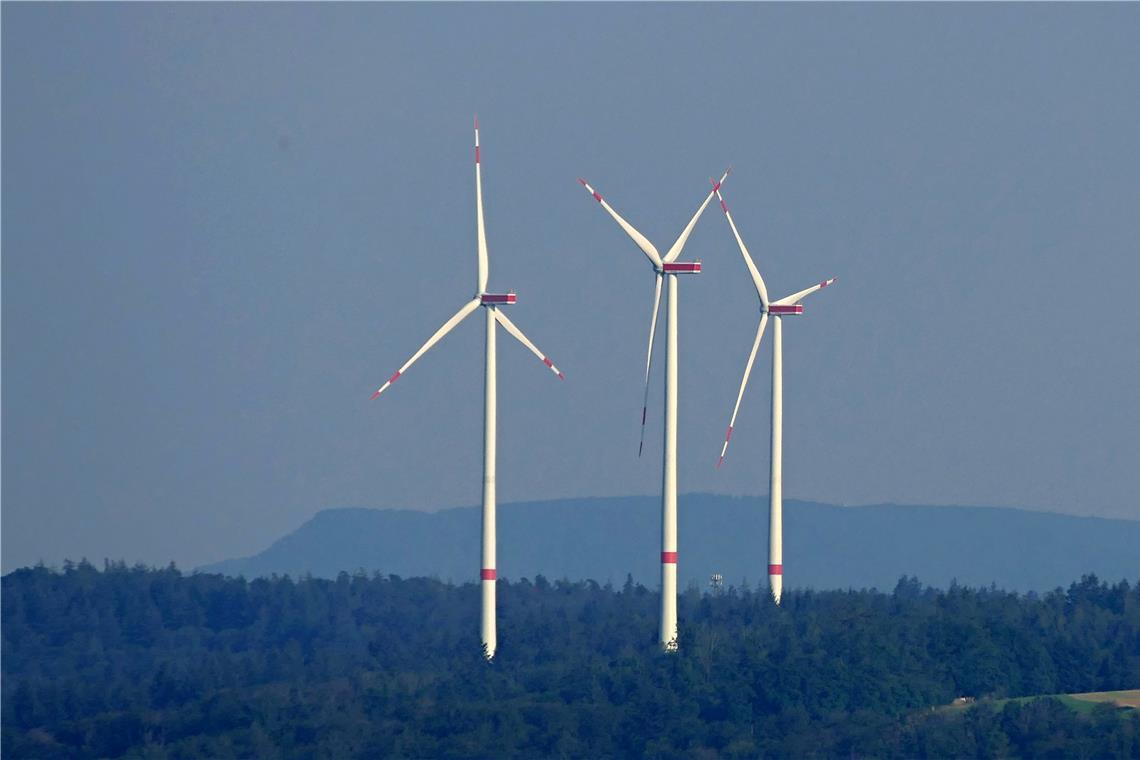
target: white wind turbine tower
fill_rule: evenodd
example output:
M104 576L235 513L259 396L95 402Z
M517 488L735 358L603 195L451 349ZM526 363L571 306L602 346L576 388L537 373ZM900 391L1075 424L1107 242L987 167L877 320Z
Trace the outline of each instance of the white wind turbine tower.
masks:
M371 397L376 398L407 371L420 357L480 306L484 308L486 317L484 423L484 471L483 475L481 581L482 600L481 615L481 637L484 655L488 660L494 657L497 646L496 611L496 457L496 322L541 360L554 374L563 379L563 375L553 364L499 308L503 305L516 304L516 293L489 293L486 289L489 271L488 254L484 227L478 119L474 122L475 135L476 220L477 228L477 289L474 297L466 303L431 336Z
M621 217L583 178L579 182L624 230L650 261L655 274L655 291L649 336L645 376L645 388L639 456L643 447L650 373L656 325L659 310L663 277L668 281L666 332L665 410L663 476L661 576L661 597L662 603L659 640L665 651L676 651L678 638L677 617L677 392L678 340L678 275L700 273L702 263L677 261L696 223L712 198L713 192L709 193L670 249L663 257L650 241ZM726 170L720 181L729 176Z
M770 315L773 319L772 401L770 480L769 541L768 575L773 598L778 605L781 599L783 570L782 553L782 317L803 314L803 307L800 301L808 295L835 282L836 278L829 279L773 302L769 302L766 286L737 229L727 205L720 192L720 183L714 182L714 189L753 280L760 302L761 315L754 342L746 365L717 467L723 463L746 386Z

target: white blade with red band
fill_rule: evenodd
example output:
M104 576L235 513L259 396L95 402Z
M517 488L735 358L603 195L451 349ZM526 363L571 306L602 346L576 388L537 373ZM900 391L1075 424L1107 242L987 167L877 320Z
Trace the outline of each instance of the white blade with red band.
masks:
M746 365L725 439L717 465L718 469L723 463L730 440L732 436L737 416L745 389L748 383L757 353L760 346L768 319L768 314L764 313L761 317L754 342Z
M817 284L771 303L774 306L782 306L793 305L797 303L805 297L832 284L837 281L837 278L831 278Z
M662 264L662 259L655 246L643 235L614 211L598 192L591 187L584 179L578 178L579 182L611 216L633 240L648 258L655 267L659 268Z
M696 212L662 260L665 263L670 263L675 261L681 253L693 229L713 196L714 192L710 191ZM720 181L717 186L724 181L731 172L730 168L723 173Z
M484 223L483 200L481 182L481 161L479 139L479 125L477 115L474 120L475 144L476 207L477 225L478 274L477 293L485 292L489 275L489 261Z
M494 308L492 311L497 321L514 337L527 348L536 356L556 375L561 379L565 379L563 373L553 364L551 360L536 347L525 335L501 310Z
M726 218L747 266L762 304L765 308L768 304L768 293L764 282L738 231L728 207L720 191L721 182L713 182L714 189Z
M374 400L393 383L424 354L465 318L481 305L480 298L475 298L467 303L438 329L413 356L390 377L372 396Z
M645 375L645 385L643 403L643 412L641 420L641 432L638 457L640 457L643 449L646 423L650 373L651 369L656 327L659 313L663 278L662 273L657 273L655 279L655 291L648 345Z

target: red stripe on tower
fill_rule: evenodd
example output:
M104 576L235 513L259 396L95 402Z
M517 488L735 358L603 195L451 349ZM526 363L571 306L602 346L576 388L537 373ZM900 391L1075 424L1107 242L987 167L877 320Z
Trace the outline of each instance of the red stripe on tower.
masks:
M782 564L768 564L768 575L782 575Z
M481 580L497 580L497 573L495 569L485 569L487 568L481 570Z
M678 552L661 552L661 560L663 564L677 564Z

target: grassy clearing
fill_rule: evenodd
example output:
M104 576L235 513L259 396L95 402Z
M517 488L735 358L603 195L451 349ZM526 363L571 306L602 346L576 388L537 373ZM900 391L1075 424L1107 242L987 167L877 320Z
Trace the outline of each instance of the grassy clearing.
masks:
M1140 688L1131 690L1081 693L1067 695L1075 700L1091 702L1111 702L1121 707L1128 707L1140 709Z
M1024 704L1040 698L1054 698L1076 712L1084 714L1091 712L1096 704L1106 702L1114 704L1118 707L1140 709L1140 689L1130 690L1066 694L1049 694L994 700L985 699L963 704L954 704L943 707L943 710L955 712L963 711L975 704L985 702L996 710L1000 710L1008 703Z

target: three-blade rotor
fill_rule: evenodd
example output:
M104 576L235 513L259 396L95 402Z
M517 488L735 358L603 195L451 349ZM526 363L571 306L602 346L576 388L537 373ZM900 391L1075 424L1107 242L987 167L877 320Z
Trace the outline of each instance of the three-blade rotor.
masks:
M697 222L711 200L715 191L710 191L666 254L662 257L657 248L639 231L617 213L601 195L585 179L579 178L579 182L628 235L649 260L653 267L655 275L653 303L648 341L644 383L643 406L638 456L643 453L648 404L649 386L652 364L656 330L660 308L663 280L665 272L665 265L674 263L682 252ZM716 186L727 179L732 169L727 169Z
M545 366L561 379L565 377L552 362L498 307L515 301L514 294L499 295L486 293L486 288L489 277L489 257L486 240L481 173L481 155L478 118L474 119L475 151L477 264L477 291L475 297L464 305L449 319L371 396L375 399L397 380L424 354L480 306L491 310L496 321L525 347L542 361Z
M724 463L728 446L733 434L737 417L750 376L769 318L770 314L778 319L782 313L799 313L799 311L786 311L778 307L791 307L808 295L835 282L835 277L770 303L766 285L737 228L731 212L720 191L721 183L710 179L723 211L754 284L760 303L761 315L754 340L744 371L720 455L717 464L718 468Z

